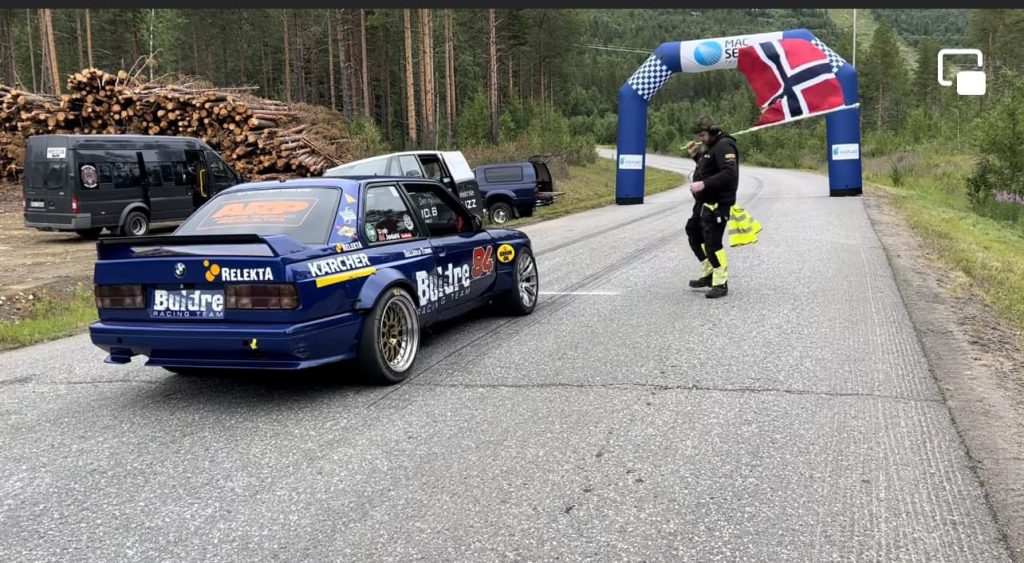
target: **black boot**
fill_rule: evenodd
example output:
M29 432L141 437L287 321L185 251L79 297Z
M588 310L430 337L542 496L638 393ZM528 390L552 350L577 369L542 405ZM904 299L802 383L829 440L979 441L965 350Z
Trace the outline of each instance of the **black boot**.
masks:
M694 280L689 280L689 288L697 288L712 287L712 276L711 274Z
M717 298L726 296L728 293L728 287L727 283L717 286L712 286L710 290L705 294L706 298Z

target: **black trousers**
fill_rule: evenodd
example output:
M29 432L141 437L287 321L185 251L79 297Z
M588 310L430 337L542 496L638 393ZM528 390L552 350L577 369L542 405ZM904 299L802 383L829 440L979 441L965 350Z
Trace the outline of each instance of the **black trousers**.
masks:
M717 252L723 249L723 240L730 214L731 204L718 204L717 209L711 210L705 205L697 202L694 206L692 215L687 222L685 229L690 247L699 261L708 259L713 267L717 268L721 267Z

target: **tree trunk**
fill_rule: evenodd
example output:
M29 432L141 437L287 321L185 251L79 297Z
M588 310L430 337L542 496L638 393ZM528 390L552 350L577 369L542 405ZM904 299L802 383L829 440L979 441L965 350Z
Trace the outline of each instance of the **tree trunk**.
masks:
M415 96L412 48L411 13L409 9L403 9L404 23L404 36L406 83L407 136L412 146L417 146L416 110L415 103Z
M877 129L881 130L883 120L882 116L883 106L883 86L881 82L879 84L879 91L877 117Z
M336 8L335 15L337 32L338 54L341 71L340 75L342 100L342 109L343 115L347 118L353 118L353 113L351 90L351 77L350 68L348 62L348 50L346 47L346 37L345 22L343 16L343 10Z
M436 148L436 121L435 114L436 96L434 79L433 46L433 32L432 9L421 9L422 66L422 78L424 93L424 103L423 107L424 117L424 133L428 148Z
M200 70L199 72L198 46L196 28L194 22L189 22L193 24L190 25L192 32L193 65L193 75L199 76Z
M81 27L81 13L76 11L75 20L75 27L77 44L78 66L79 69L84 68L82 32Z
M49 59L48 56L48 38L46 30L45 18L43 14L44 9L39 9L37 18L39 27L40 51L40 92L48 93L52 91Z
M240 83L243 84L247 83L246 76L246 67L247 51L246 53L244 42L246 22L246 12L242 11L240 15L240 20L237 31L238 33L238 55L240 63Z
M498 80L495 9L489 9L488 14L488 34L489 56L489 78L488 82L490 103L491 139L492 143L497 143L499 138L499 113L498 90Z
M27 34L30 59L30 66L32 73L32 87L34 93L39 91L35 63L35 49L32 38L32 31L31 10L26 8L26 16Z
M55 36L52 18L52 9L44 9L48 40L48 47L50 59L53 93L58 96L61 93L62 89L58 64L57 50L55 44Z
M362 86L363 106L364 116L368 118L371 116L372 107L369 89L368 58L367 54L366 27L365 9L360 9L361 56L362 70Z
M4 10L2 14L2 24L0 24L0 39L3 45L3 59L0 63L3 68L3 83L13 86L18 86L18 79L16 70L15 53L15 46L12 27L13 23L13 11L8 11Z
M288 24L288 10L283 10L282 15L283 30L284 56L284 73L285 91L286 103L292 104L291 87L291 76L290 53L290 42Z
M456 124L456 91L454 65L454 46L453 23L452 11L449 9L445 9L445 43L446 85L447 135L447 142L450 149L453 141L453 136Z
M351 79L350 81L351 95L353 105L352 112L353 116L359 114L363 105L361 98L361 64L359 60L355 30L357 20L354 11L350 11L347 18L348 22L349 32L347 35L346 47L348 50L348 56Z
M331 20L330 13L328 13L327 22L327 35L328 57L329 81L329 92L332 112L337 110L336 103L335 75L334 70L334 63L333 40L331 30Z
M87 56L89 68L94 68L93 55L91 24L91 14L89 9L85 9L86 32L87 50Z
M303 28L299 19L300 10L293 13L295 20L295 36L298 50L297 55L297 63L299 94L300 101L305 103L309 101L307 96L305 67L304 56Z
M420 47L419 51L420 55L419 59L420 77L420 121L423 125L423 139L424 145L429 145L430 132L429 128L427 106L427 71L425 65L427 61L427 44L426 33L423 28L426 16L422 13L427 10L421 9L418 18L420 22ZM415 45L412 50L416 51Z

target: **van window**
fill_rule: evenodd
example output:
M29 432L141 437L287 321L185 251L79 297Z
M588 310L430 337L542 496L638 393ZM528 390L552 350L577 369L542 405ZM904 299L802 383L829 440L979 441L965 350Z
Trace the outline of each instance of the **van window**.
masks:
M118 188L130 187L128 179L128 174L126 165L122 162L113 163L113 178L115 187Z
M521 182L523 179L523 172L520 166L511 166L507 167L503 167L489 168L484 170L484 176L487 183L504 183Z
M152 165L146 165L146 171L150 187L159 187L163 185L163 182L161 173L160 166L156 164Z
M112 167L110 163L99 163L97 167L99 174L100 184L112 184L113 180Z
M64 188L66 181L66 163L50 163L46 172L46 186L50 188Z
M233 174L229 171L227 169L224 163L218 158L214 157L210 157L209 167L216 182L230 182L234 180Z
M174 172L174 165L166 163L161 163L160 167L161 175L163 182L169 185L176 185L179 183L176 180Z

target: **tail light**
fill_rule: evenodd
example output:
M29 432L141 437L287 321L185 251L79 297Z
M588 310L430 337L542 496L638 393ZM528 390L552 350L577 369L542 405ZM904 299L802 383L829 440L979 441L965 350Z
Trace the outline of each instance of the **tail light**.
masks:
M77 215L79 212L79 206L78 202L77 197L72 197L71 202L71 213Z
M255 310L298 309L299 301L296 286L292 284L228 284L226 288L226 309Z
M95 300L97 308L102 309L140 309L145 308L145 294L141 285L96 285L94 289Z

